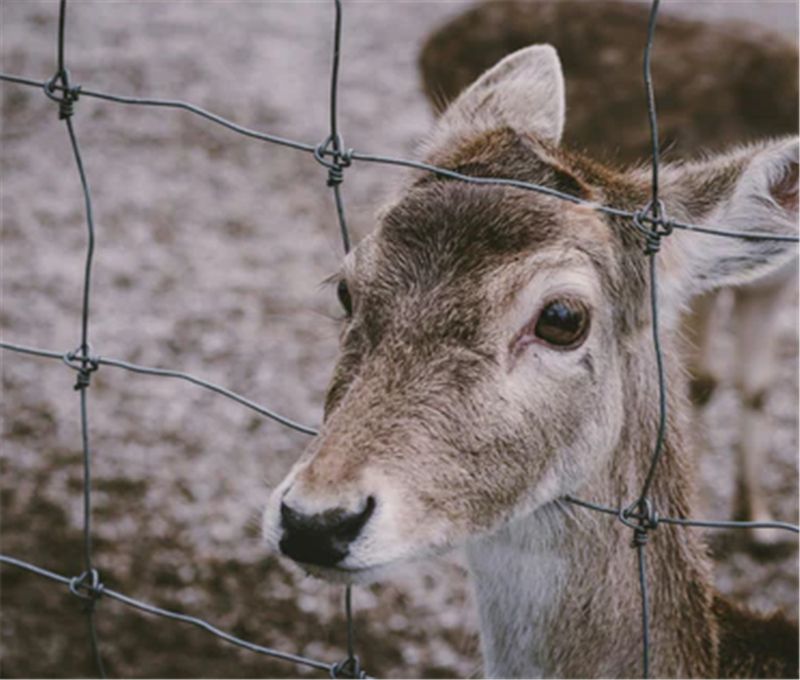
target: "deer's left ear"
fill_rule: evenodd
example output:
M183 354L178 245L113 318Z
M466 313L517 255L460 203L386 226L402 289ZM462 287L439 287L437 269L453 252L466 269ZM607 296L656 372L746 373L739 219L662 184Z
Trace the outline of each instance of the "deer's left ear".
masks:
M564 79L561 65L556 51L551 45L534 45L512 53L482 75L451 104L439 120L437 126L438 131L466 129L473 132L507 126L521 133L531 134L551 143L558 144L563 131L565 115Z
M763 233L785 237L798 235L798 138L787 138L741 149L703 162L664 167L662 186L668 217L685 222L747 234ZM753 238L732 238L676 229L662 248L664 273L668 282L680 289L684 299L717 287L745 283L771 273L797 254L797 243Z

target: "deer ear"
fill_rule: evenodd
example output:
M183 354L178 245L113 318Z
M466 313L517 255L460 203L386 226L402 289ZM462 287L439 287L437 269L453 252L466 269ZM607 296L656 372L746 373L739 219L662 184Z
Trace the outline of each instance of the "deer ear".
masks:
M439 120L439 129L468 128L480 130L507 126L521 133L531 134L557 145L563 132L565 113L564 79L561 64L555 49L549 45L535 45L517 51L507 56L481 76L454 101Z
M798 235L798 139L790 138L749 147L703 162L668 168L664 190L668 214L673 208L680 213L667 216L703 226L748 234L765 233L782 237ZM797 254L797 243L762 239L731 238L676 229L668 239L665 263L668 275L679 273L684 299L717 287L745 283L769 274Z

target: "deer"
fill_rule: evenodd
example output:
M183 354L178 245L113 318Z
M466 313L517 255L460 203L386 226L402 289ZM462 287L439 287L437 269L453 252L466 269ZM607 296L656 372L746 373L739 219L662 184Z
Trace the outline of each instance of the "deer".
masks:
M572 113L566 129L574 145L617 163L633 164L649 157L652 151L640 82L640 51L650 12L645 5L604 0L588 3L541 0L535 2L485 1L446 22L427 37L418 58L424 93L436 115L481 73L507 54L528 44L547 41L556 46L563 61ZM655 49L654 75L658 85L659 132L669 157L686 157L746 140L795 132L798 128L798 52L794 43L743 24L717 26L668 14L660 18ZM770 447L769 392L778 371L776 341L778 321L796 290L798 272L796 259L771 275L743 285L713 290L692 300L682 319L683 356L691 377L687 388L694 407L692 426L698 445L704 441L706 411L721 383L731 382L740 405L736 446L734 518L747 521L771 520L759 474ZM730 321L735 340L728 373L719 363L712 341L721 320L722 296L732 296ZM762 528L749 531L751 547L762 550L778 542L785 532Z
M344 259L336 291L345 313L339 355L326 395L322 428L266 502L261 524L266 544L317 577L346 584L369 583L410 562L460 548L465 552L478 610L485 674L491 677L638 677L641 673L641 606L629 529L614 519L565 502L567 496L621 508L641 490L658 425L658 386L649 301L648 261L641 236L628 219L597 211L597 204L639 211L650 199L650 176L642 167L616 171L561 144L566 115L564 74L555 48L542 43L509 54L464 90L438 119L423 149L426 162L467 175L531 182L584 199L578 204L514 186L479 185L415 170L372 230ZM797 677L797 626L780 615L758 616L726 600L714 590L705 540L692 529L662 524L652 531L647 551L653 677ZM730 238L676 230L662 241L656 261L668 415L661 458L649 496L661 517L692 517L694 498L685 377L675 338L682 308L704 291L770 274L797 254L794 242ZM783 137L738 147L705 160L661 165L661 198L666 216L683 222L779 235L797 234L798 138Z

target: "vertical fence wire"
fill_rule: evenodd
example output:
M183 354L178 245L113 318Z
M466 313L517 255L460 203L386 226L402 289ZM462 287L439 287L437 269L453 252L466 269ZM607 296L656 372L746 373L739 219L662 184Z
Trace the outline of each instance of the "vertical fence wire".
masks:
M650 466L637 504L640 513L644 514L648 505L648 496L663 447L667 419L666 394L666 385L659 329L658 287L656 262L660 238L659 223L663 213L659 197L659 172L660 154L657 115L651 68L651 59L660 0L652 0L643 57L643 76L652 148L651 166L652 170L651 195L649 207L652 218L651 233L645 252L649 260L650 294L652 334L657 371L658 391L658 426ZM649 602L646 563L647 531L655 527L652 515L642 518L635 530L633 543L637 554L642 616L643 678L649 678L650 668Z
M87 230L87 242L82 295L79 359L80 363L75 388L79 393L81 433L83 457L83 527L84 571L80 579L97 578L93 563L92 546L92 506L91 501L92 479L92 454L89 432L88 399L87 391L89 387L92 365L89 354L89 326L91 279L95 244L95 231L91 195L82 157L72 121L73 105L78 95L78 90L71 89L65 58L66 0L60 0L59 11L57 57L57 71L51 82L60 81L64 88L59 105L59 118L64 121L80 179L84 201ZM85 597L85 607L91 654L99 677L106 678L105 670L99 647L96 622L96 601L95 590Z

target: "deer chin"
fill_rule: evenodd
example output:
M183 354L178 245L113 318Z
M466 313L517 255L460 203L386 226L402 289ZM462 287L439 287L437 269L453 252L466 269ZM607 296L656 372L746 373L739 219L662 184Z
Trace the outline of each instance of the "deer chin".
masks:
M399 560L360 567L337 566L325 567L311 564L297 563L310 576L333 583L345 585L367 585L391 578L401 568L406 564L406 560Z
M373 558L370 554L380 550L380 545L375 541L368 550L360 551L356 548L340 564L333 566L322 566L308 563L296 562L308 575L325 581L347 585L365 585L389 579L398 574L410 563L420 561L449 552L455 546L426 546L416 549L410 546L404 551L398 551L396 543L393 544L395 554L387 560L384 556Z
M298 563L301 568L310 576L333 583L348 585L365 585L384 580L388 572L392 571L392 565L378 565L371 567L358 568L338 567L324 567L310 564Z

